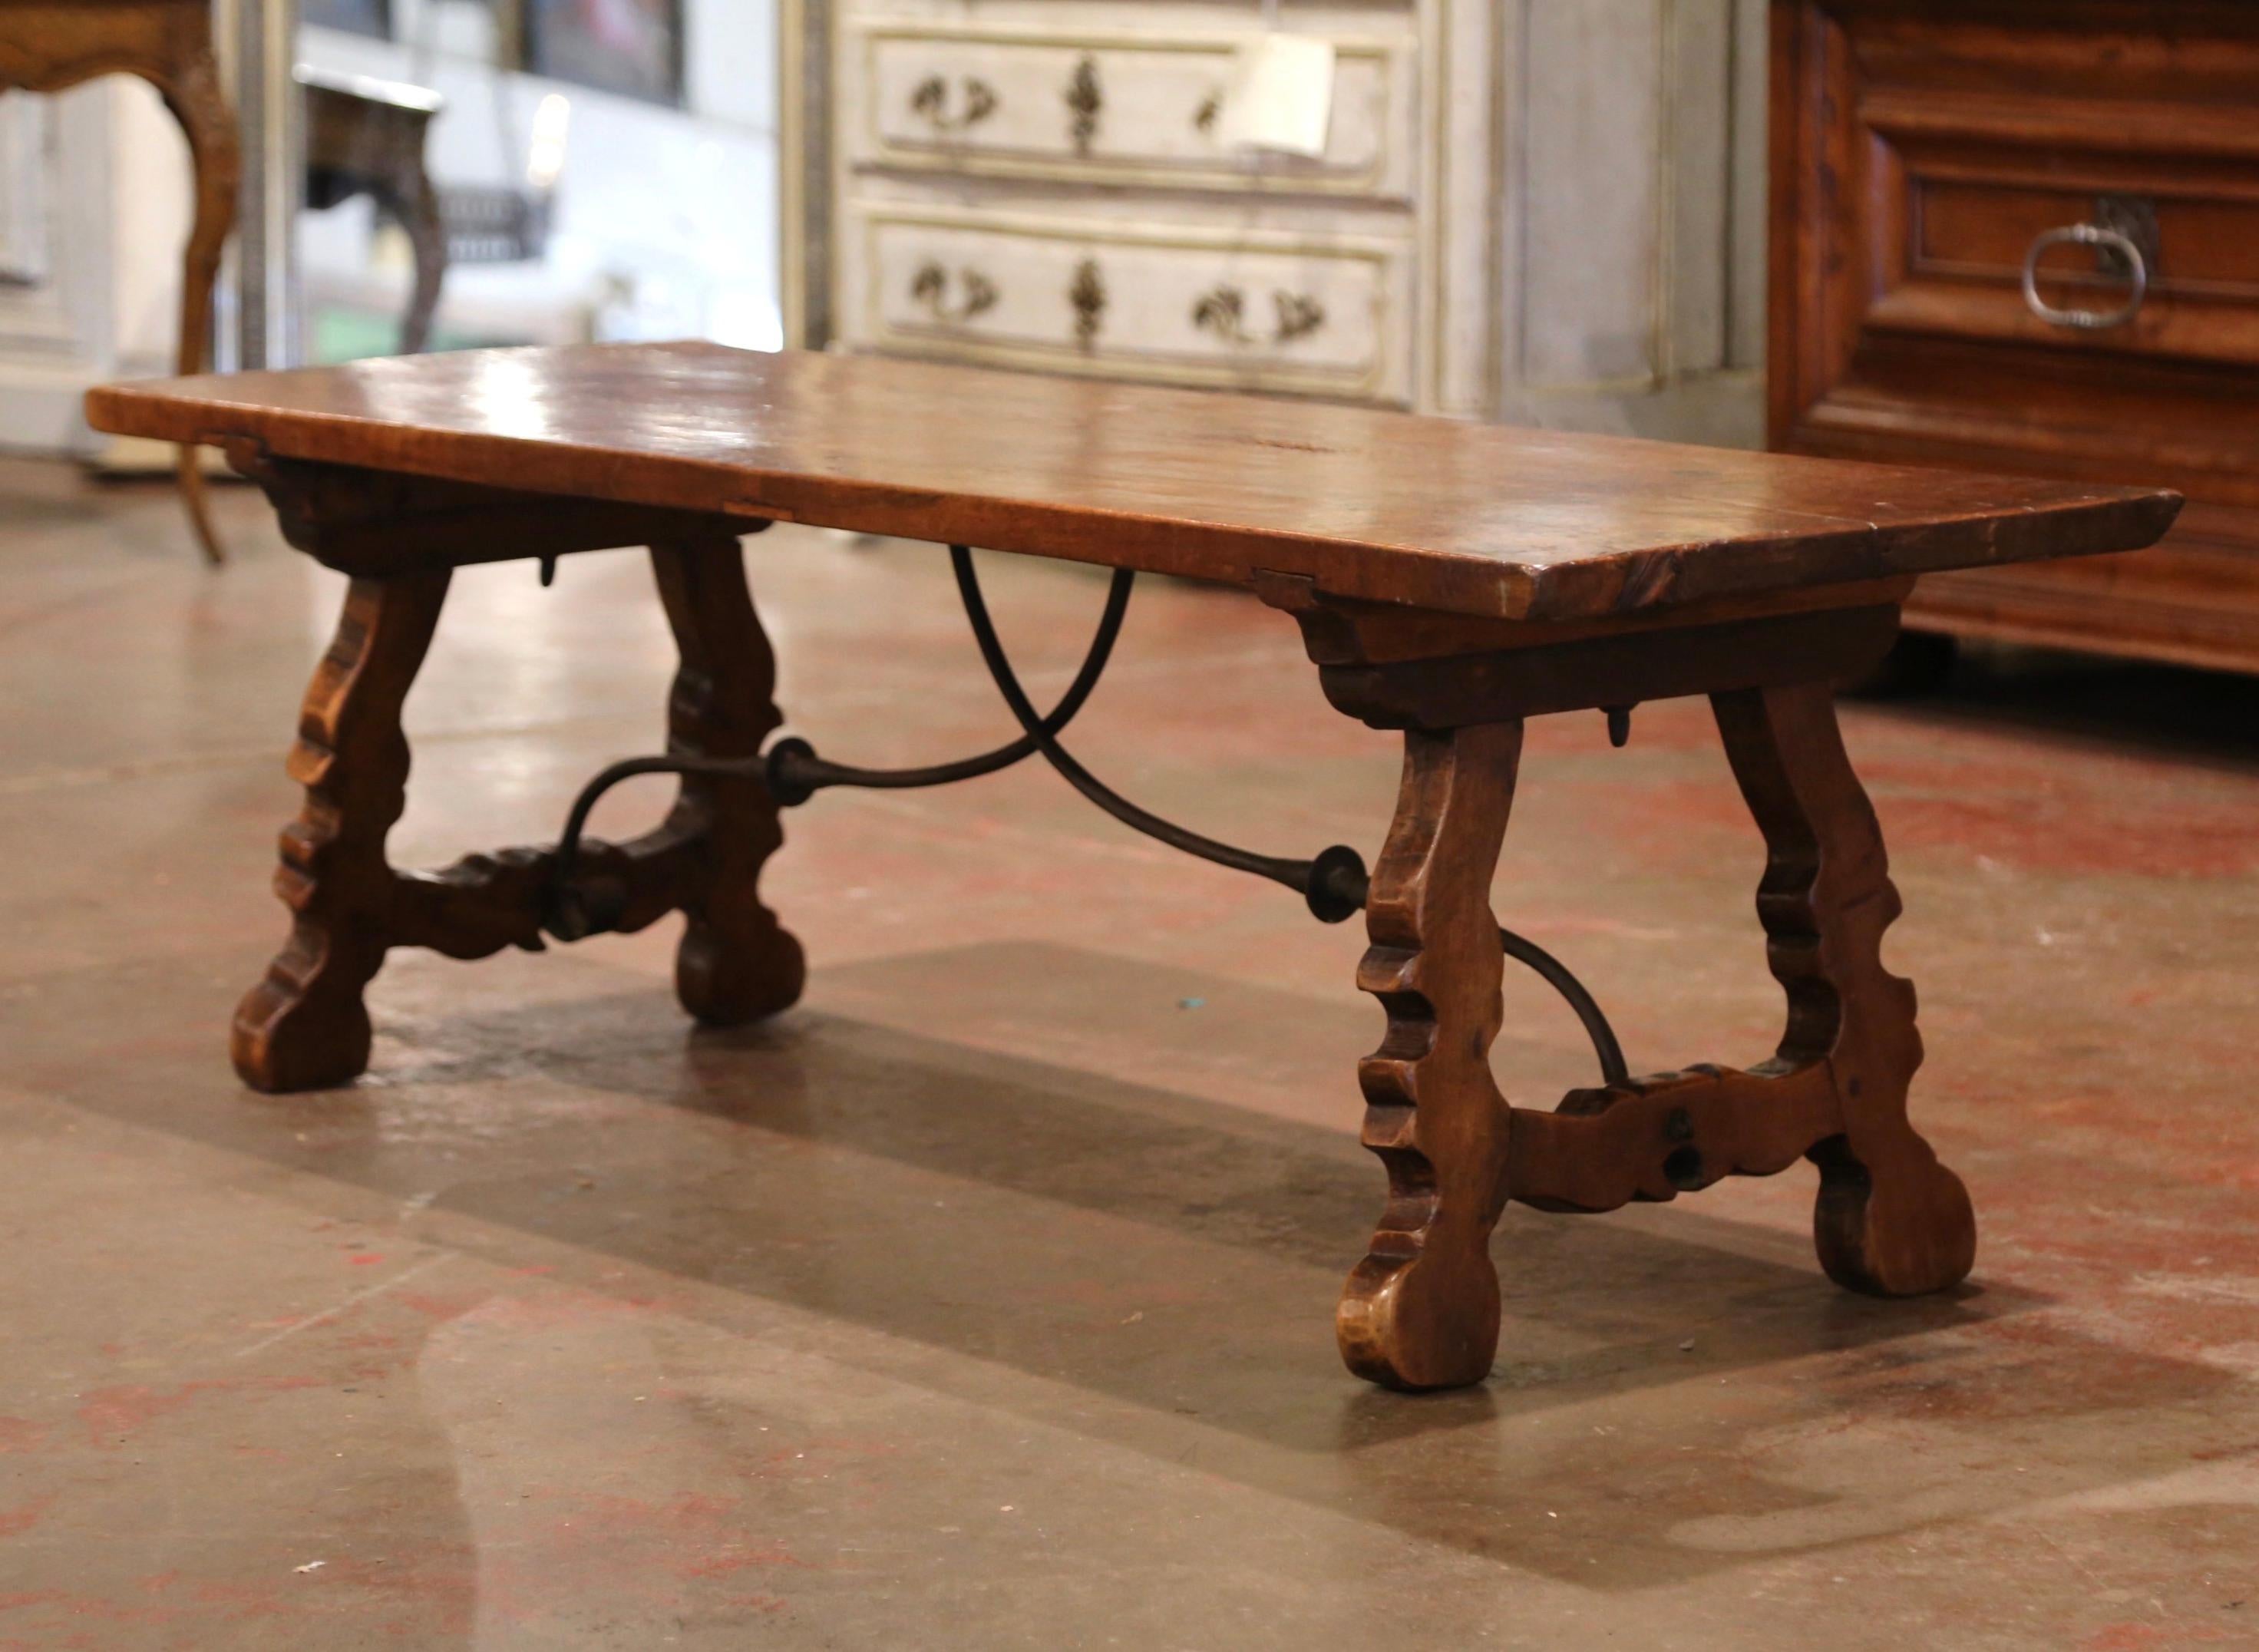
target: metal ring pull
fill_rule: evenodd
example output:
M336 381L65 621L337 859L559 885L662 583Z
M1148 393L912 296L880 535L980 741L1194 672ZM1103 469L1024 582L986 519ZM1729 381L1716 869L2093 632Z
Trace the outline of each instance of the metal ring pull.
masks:
M2137 240L2120 230L2087 223L2048 229L2033 239L2022 268L2022 292L2027 305L2035 316L2053 325L2091 331L2109 329L2129 323L2140 310L2147 295L2149 275L2148 261ZM2077 245L2106 249L2121 263L2131 281L2129 296L2120 308L2109 311L2056 308L2042 298L2038 287L2038 262L2046 251L2060 245Z

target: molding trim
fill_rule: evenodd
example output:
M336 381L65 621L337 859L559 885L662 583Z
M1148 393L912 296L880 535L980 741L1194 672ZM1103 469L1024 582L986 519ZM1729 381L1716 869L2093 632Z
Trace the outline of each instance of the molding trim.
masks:
M56 149L55 111L50 101L20 92L0 93L0 288L42 288L50 282L54 261L52 186Z

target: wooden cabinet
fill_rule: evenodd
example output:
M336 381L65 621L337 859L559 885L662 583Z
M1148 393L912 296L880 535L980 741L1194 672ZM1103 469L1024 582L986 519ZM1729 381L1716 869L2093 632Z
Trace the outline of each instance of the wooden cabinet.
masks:
M2165 545L2149 552L1926 578L1907 610L1914 626L2259 671L2259 8L2220 1L1774 0L1773 13L1769 431L1772 445L1794 451L2172 486L2191 502Z

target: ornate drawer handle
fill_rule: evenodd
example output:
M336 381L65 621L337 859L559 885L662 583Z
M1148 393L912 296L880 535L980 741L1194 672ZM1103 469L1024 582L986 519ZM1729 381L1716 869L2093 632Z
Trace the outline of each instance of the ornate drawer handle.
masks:
M1195 302L1191 317L1195 328L1212 331L1236 345L1279 345L1319 331L1326 318L1322 304L1314 296L1275 288L1272 296L1276 317L1276 328L1268 340L1247 330L1244 318L1245 297L1242 288L1222 282L1201 296Z
M1062 97L1072 116L1068 132L1079 156L1087 154L1096 132L1104 102L1094 58L1087 53L1079 60Z
M1274 342L1284 343L1319 330L1325 321L1325 312L1321 303L1311 296L1291 294L1282 290L1272 293L1278 322Z
M2142 307L2149 281L2149 262L2137 239L2120 230L2086 222L2045 230L2033 240L2023 264L2022 294L2031 313L2052 325L2084 330L2105 330L2131 322ZM2038 288L2038 261L2047 250L2060 245L2081 245L2106 250L2132 283L2127 298L2118 309L2107 311L2056 308L2042 298Z
M929 261L922 265L914 274L910 288L911 298L923 304L936 319L949 324L963 323L994 307L1000 296L996 286L981 274L968 267L958 272L963 297L953 306L947 302L949 275L940 262Z
M937 132L958 132L971 128L988 117L998 107L999 99L994 89L978 77L967 76L962 80L963 108L954 116L948 111L948 85L944 76L936 73L926 77L913 89L909 100L911 110L926 120Z
M1068 292L1068 300L1074 317L1073 330L1078 345L1087 350L1094 346L1101 325L1108 298L1100 267L1094 259L1084 259L1078 266Z

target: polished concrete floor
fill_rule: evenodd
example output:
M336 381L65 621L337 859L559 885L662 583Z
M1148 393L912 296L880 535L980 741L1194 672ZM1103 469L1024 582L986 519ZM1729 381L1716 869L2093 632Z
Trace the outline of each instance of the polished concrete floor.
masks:
M1351 1074L1381 1018L1350 985L1359 935L1312 924L1291 896L1128 836L1036 766L938 794L829 794L796 815L766 886L814 963L805 1004L756 1031L694 1035L667 991L672 929L468 965L403 953L377 981L375 1071L353 1090L275 1100L239 1089L223 1054L228 1012L283 929L267 885L274 830L296 807L279 761L340 583L280 546L254 495L223 495L237 565L200 568L167 495L23 464L0 472L0 1648L2167 1648L2259 1645L2259 684L2079 662L1979 661L1943 696L1847 713L1908 901L1891 958L1921 984L1928 1045L1916 1115L1975 1192L1982 1238L1973 1281L1949 1299L1884 1304L1837 1292L1811 1258L1808 1170L1596 1219L1510 1211L1497 1238L1507 1328L1487 1387L1418 1399L1365 1389L1336 1364L1329 1311L1380 1204ZM1760 854L1699 704L1643 708L1621 753L1591 716L1536 724L1496 896L1500 912L1586 974L1645 1070L1765 1052L1781 1015L1750 906ZM466 573L409 714L418 758L395 857L412 864L550 836L577 782L606 758L652 747L672 653L636 555ZM1076 742L1088 762L1154 808L1278 853L1379 841L1395 782L1391 744L1326 709L1289 624L1242 597L1149 581ZM748 542L795 727L834 756L881 764L958 754L1005 732L937 551L783 530ZM1000 619L1045 688L1072 666L1102 586L1084 570L992 562ZM1588 1080L1589 1057L1564 1008L1517 979L1496 1065L1525 1102ZM600 828L651 818L666 791L641 781L605 807Z

